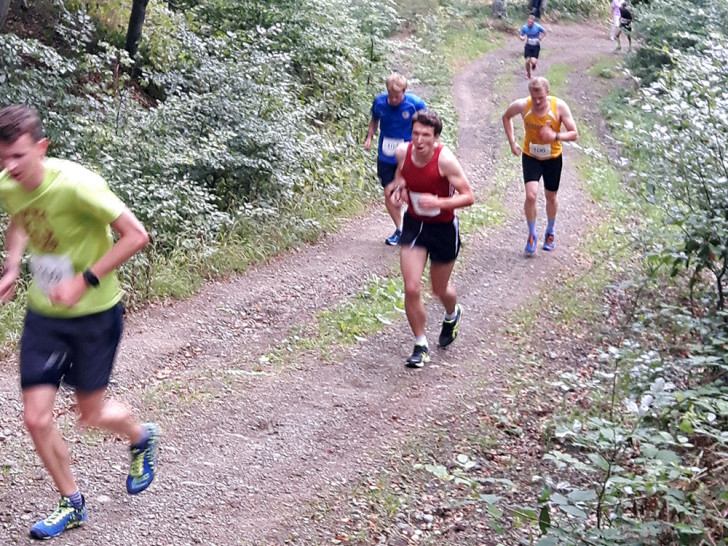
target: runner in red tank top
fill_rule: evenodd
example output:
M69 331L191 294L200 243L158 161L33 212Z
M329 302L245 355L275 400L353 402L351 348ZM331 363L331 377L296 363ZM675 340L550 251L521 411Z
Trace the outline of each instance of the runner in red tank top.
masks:
M412 142L399 145L395 152L398 163L394 181L395 187L391 197L395 204L409 204L404 216L401 240L401 268L405 286L405 310L415 338L414 352L406 361L407 367L420 368L429 360L429 347L425 333L426 314L421 295L421 279L429 255L432 290L445 306L445 314L439 338L439 347L445 347L454 341L457 336L463 308L457 303L456 291L449 281L460 246L458 221L454 211L472 204L475 198L459 162L451 150L439 143L442 123L434 111L418 111L413 117Z

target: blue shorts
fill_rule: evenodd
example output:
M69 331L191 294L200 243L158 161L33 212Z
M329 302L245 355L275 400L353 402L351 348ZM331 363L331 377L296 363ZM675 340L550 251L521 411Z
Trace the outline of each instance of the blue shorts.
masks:
M382 187L386 187L388 185L393 181L396 171L397 167L397 163L388 163L378 160L377 163L377 175Z
M27 312L20 344L20 372L22 389L42 385L54 385L57 389L62 381L82 392L92 392L108 386L123 327L123 305L119 303L107 311L75 318L54 318L41 315L31 310Z

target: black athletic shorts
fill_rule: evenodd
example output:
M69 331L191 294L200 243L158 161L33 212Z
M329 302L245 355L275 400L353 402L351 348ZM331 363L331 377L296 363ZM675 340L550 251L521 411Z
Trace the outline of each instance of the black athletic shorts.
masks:
M524 183L532 181L539 181L543 176L544 184L544 188L549 191L555 192L559 189L562 166L562 156L550 159L540 160L523 153L522 156L522 162Z
M43 385L53 385L59 388L61 381L83 392L93 392L108 385L123 326L123 305L119 303L107 311L75 318L58 318L48 317L29 310L26 315L20 345L20 364L21 388Z
M396 171L397 167L397 163L392 164L383 162L378 160L377 163L377 175L382 187L386 187L388 185L393 181Z
M538 58L540 51L540 45L530 45L526 44L524 51L524 58Z
M452 222L438 223L427 223L416 220L405 211L403 222L402 234L399 243L403 247L421 247L426 249L432 263L449 263L454 261L459 254L460 246L459 224L457 216Z

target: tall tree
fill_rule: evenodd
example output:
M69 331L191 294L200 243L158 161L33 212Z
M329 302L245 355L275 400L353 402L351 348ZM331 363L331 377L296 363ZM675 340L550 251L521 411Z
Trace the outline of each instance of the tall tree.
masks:
M145 19L147 7L149 0L133 0L132 10L131 11L126 38L125 48L132 59L134 59L138 48L138 44L142 34L142 30ZM10 0L0 0L0 3L4 1Z

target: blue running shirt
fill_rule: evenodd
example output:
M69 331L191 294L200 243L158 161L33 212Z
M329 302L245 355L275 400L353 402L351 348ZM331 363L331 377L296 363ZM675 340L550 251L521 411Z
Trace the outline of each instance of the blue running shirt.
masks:
M525 34L527 38L526 41L527 45L540 45L540 37L541 33L545 33L545 29L537 23L534 23L532 27L529 27L527 23L523 25L523 26L520 32L521 37Z
M426 104L421 98L411 92L406 92L402 103L395 107L390 106L387 100L388 96L386 92L379 95L374 99L371 112L372 119L379 120L380 126L380 133L378 147L378 160L384 163L396 164L395 150L398 144L411 141L412 124L411 119L415 112L426 109Z

